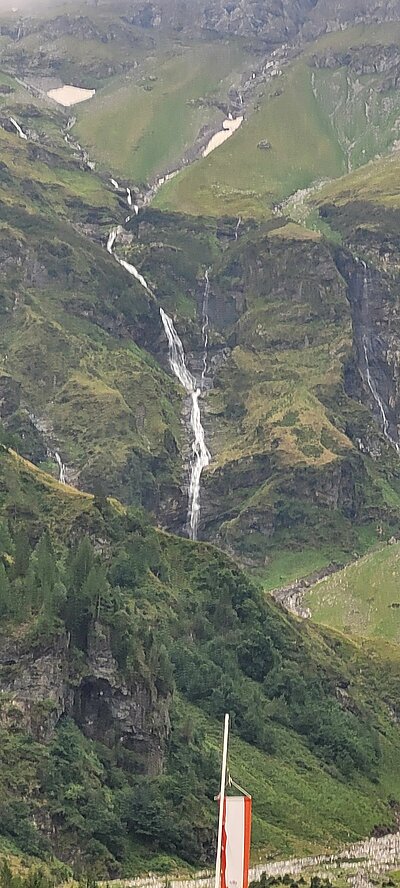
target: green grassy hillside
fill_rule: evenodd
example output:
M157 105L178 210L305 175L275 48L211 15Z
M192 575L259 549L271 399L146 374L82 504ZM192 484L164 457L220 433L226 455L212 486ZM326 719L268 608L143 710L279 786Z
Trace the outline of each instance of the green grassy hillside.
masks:
M191 543L154 531L141 513L67 489L2 447L0 453L1 564L0 569L1 651L20 650L16 664L1 667L1 758L8 766L1 769L0 833L24 853L46 858L53 851L81 868L92 866L95 873L131 874L144 869L174 867L174 860L206 864L212 855L222 716L227 708L232 715L231 772L254 794L254 857L330 848L392 822L391 804L400 797L396 776L400 750L398 731L389 714L397 710L400 664L394 649L375 651L289 617L262 595L230 561L208 545ZM168 707L172 727L165 748L164 772L142 774L147 755L112 739L107 672L103 668L100 698L96 691L95 638L110 646L116 669L112 694L123 680L126 697L143 682L152 690L151 705L161 718L160 705ZM31 672L64 676L64 698L41 698L38 689L28 708L25 687L27 662ZM85 684L91 722L85 720L85 709L65 702ZM64 654L64 627L71 633L70 653ZM102 734L91 739L101 710ZM67 694L68 671L72 668L73 682ZM43 678L43 693L55 693ZM49 674L49 663L64 664Z
M336 177L345 171L344 158L330 125L313 95L311 83L311 72L305 63L299 62L288 69L283 76L272 81L271 94L278 87L279 94L261 98L258 110L253 113L236 134L215 152L195 164L166 185L155 198L155 205L165 209L179 210L190 213L221 214L240 213L247 216L264 217L271 216L272 206L299 188L307 187L316 177ZM257 147L261 139L271 142L271 150L263 150Z
M45 129L42 144L20 140L16 134L0 131L2 164L0 172L0 199L2 203L0 246L3 262L3 285L0 307L3 320L1 327L1 386L6 399L8 420L14 434L24 434L22 453L43 463L47 449L61 451L64 461L71 464L74 483L80 474L82 484L105 483L108 492L125 489L128 499L140 500L145 489L157 510L163 483L171 489L180 481L181 467L175 442L180 440L180 395L172 379L138 343L146 339L146 331L154 327L153 338L160 334L157 305L134 280L127 275L104 250L107 232L121 213L115 197L96 175L80 168L63 142L58 116L23 116L23 107L16 106L15 114L25 128ZM95 228L103 242L92 243L84 235L86 226L91 231ZM46 462L49 471L57 471L54 460Z
M7 428L21 453L56 474L55 451L60 451L71 482L91 491L98 486L130 503L142 503L167 527L183 530L186 508L184 478L190 436L181 422L183 393L170 372L158 308L161 303L174 317L192 369L202 366L201 310L205 270L210 267L210 362L214 386L202 403L212 462L204 477L201 534L265 568L267 585L277 576L285 581L298 573L293 558L312 568L366 551L382 531L387 536L398 529L398 461L385 444L379 465L358 449L359 434L383 440L368 410L348 394L344 381L353 354L351 316L345 283L337 269L335 249L312 232L278 217L261 227L254 222L243 224L237 242L234 237L236 217L219 220L146 209L127 226L126 240L117 247L143 272L157 298L150 297L104 250L108 230L127 210L98 175L80 167L63 141L60 115L11 104L7 105L26 128L43 133L42 145L1 130L0 198L3 202L1 237L4 265L2 312L6 321L0 334L3 358L1 384Z
M101 90L89 105L79 110L76 131L81 142L89 147L91 153L104 167L137 183L146 182L164 170L173 170L195 142L202 127L215 125L224 115L213 106L213 101L224 100L237 67L244 61L244 53L239 44L215 41L211 43L180 44L152 55L140 69L140 75L127 79L114 80Z
M389 27L355 28L341 34L330 35L305 49L301 59L282 68L282 76L273 78L260 88L249 118L235 135L213 154L195 164L166 185L156 197L155 204L165 209L179 209L190 213L231 214L236 212L246 216L269 217L272 208L297 190L306 188L319 179L336 178L347 170L364 163L379 152L387 151L397 139L398 96L388 81L375 73L361 74L351 61L353 54L381 55L385 46L394 42L398 27L395 23L391 34ZM337 63L328 62L332 67L317 67L316 59L334 53L338 55ZM268 151L257 147L263 139L272 145Z

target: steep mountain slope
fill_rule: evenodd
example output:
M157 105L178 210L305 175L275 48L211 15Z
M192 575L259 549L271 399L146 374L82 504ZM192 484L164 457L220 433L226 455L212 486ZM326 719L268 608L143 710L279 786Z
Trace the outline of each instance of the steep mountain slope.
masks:
M23 436L22 453L42 464L48 451L59 451L68 467L67 477L84 485L102 482L109 493L125 488L128 499L140 499L146 489L146 504L157 509L163 482L173 489L175 471L181 472L175 439L180 440L179 403L172 381L139 345L146 340L147 332L156 338L162 334L156 302L106 254L105 245L92 243L85 236L85 231L96 231L97 240L106 219L110 227L119 212L118 204L104 184L72 157L70 149L59 147L57 137L45 136L41 144L1 130L2 169L0 174L2 277L1 325L2 369L1 385L2 413L11 432ZM63 122L53 116L48 119L34 116L33 123L39 133ZM27 114L20 106L15 113L30 133Z
M396 530L398 519L399 471L398 456L379 430L380 419L372 405L377 425L371 415L371 392L357 362L352 317L352 282L362 281L362 270L352 258L316 235L279 219L263 227L242 223L235 241L235 220L226 219L219 229L219 243L225 239L228 247L210 250L210 238L214 231L211 220L192 222L183 216L162 214L149 208L130 225L125 248L127 256L162 294L169 311L176 319L192 367L200 371L203 353L200 323L204 286L193 273L198 265L198 255L210 262L208 303L209 335L206 389L202 408L212 459L203 477L201 534L238 553L240 557L266 563L268 573L275 570L274 561L295 552L313 568L330 561L347 560L354 551L362 551L390 527ZM390 285L394 298L398 285L396 276ZM152 246L156 236L160 238L157 251ZM350 275L349 284L338 270ZM183 248L185 260L177 259ZM379 447L380 461L373 455Z
M227 707L233 716L231 766L237 779L255 794L254 853L290 853L334 845L392 823L392 807L400 792L396 777L400 746L393 713L397 712L399 669L397 654L389 649L381 655L291 619L262 595L225 557L205 544L195 544L155 532L138 509L126 512L118 505L68 489L2 447L0 451L0 504L3 517L1 527L0 605L1 617L0 652L1 721L1 790L0 833L24 852L40 856L53 852L77 868L91 866L94 872L118 874L166 864L164 853L195 863L208 862L212 853L220 737L219 721Z
M227 218L224 222L143 209L118 237L117 252L140 270L154 295L125 273L104 250L110 225L127 211L122 189L117 195L68 151L61 137L62 120L53 115L28 118L35 111L7 100L9 107L29 132L47 131L47 147L3 131L3 275L4 297L2 411L9 434L18 435L20 453L56 471L55 452L60 454L70 481L84 488L103 490L150 509L164 526L185 532L190 434L187 427L189 404L167 369L167 345L159 314L160 304L174 317L191 367L200 376L204 358L202 319L205 273L209 267L207 391L201 401L212 462L203 477L201 534L249 560L275 570L274 562L288 546L313 566L349 558L354 551L361 552L382 533L389 535L398 529L399 465L393 449L381 442L370 417L371 391L354 364L352 321L352 282L359 280L351 259L320 239L279 217L264 227ZM367 438L383 451L379 465L365 446ZM397 293L396 277L389 292Z

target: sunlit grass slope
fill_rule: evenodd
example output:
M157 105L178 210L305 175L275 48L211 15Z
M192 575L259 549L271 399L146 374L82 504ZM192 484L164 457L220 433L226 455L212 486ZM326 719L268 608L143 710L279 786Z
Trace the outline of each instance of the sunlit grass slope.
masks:
M157 206L194 213L202 211L210 214L222 212L233 213L237 210L248 215L269 216L273 203L282 199L298 188L305 187L318 175L325 177L339 176L345 171L344 158L329 123L324 116L312 92L310 69L302 62L295 65L274 81L282 91L280 95L265 97L260 103L260 110L253 113L236 134L217 150L185 171L177 178L164 186L155 201ZM257 146L261 140L270 141L271 150L261 149Z
M77 134L103 166L120 175L128 176L138 183L144 182L163 170L174 166L194 143L202 127L222 118L221 111L216 110L211 101L213 97L225 97L221 83L227 78L225 94L228 90L236 68L245 55L239 43L214 42L177 46L166 50L159 49L144 62L139 74L127 78L113 79L89 104L78 111ZM204 107L207 99L211 105Z
M400 543L395 543L381 548L366 555L359 561L348 566L343 570L320 582L305 595L305 604L310 608L313 619L337 629L354 634L385 638L396 643L400 642Z
M273 78L255 96L253 110L238 132L215 152L186 169L174 180L166 184L154 200L160 208L179 209L191 213L203 212L213 214L232 213L258 217L270 215L272 207L299 189L307 188L316 180L339 177L349 169L365 163L379 152L386 152L396 140L398 113L398 100L392 90L382 88L376 74L360 77L348 67L319 68L314 66L313 55L323 54L329 49L340 51L353 47L392 43L398 31L395 23L392 33L388 27L354 28L343 33L329 35L306 48L300 59L283 68L282 76ZM256 147L263 141L268 141L272 147L268 150Z

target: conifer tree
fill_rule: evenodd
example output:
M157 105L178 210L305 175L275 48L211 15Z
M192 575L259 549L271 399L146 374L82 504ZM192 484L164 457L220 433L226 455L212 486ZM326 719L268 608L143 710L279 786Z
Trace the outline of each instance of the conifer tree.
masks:
M15 545L14 568L13 573L15 577L22 577L26 575L29 565L31 550L28 537L25 528L20 527L15 534Z
M32 558L32 564L34 572L34 579L33 600L34 606L38 611L45 604L49 607L52 602L55 585L58 578L58 574L56 561L48 531L46 530L35 549Z
M68 586L79 591L87 578L94 563L94 551L91 543L89 537L84 536L70 560L69 571L69 577Z
M4 564L0 561L0 617L8 619L14 617L14 605L15 607L14 597L9 580L7 576Z
M6 521L0 521L0 557L3 561L10 557L14 551L14 547L9 531L8 526Z

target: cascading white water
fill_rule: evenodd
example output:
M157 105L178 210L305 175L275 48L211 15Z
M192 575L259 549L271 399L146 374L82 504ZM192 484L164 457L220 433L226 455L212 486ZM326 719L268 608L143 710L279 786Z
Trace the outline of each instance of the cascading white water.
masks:
M239 228L242 223L242 217L240 216L239 215L235 229L235 241L237 241Z
M110 178L110 182L113 186L115 190L119 190L119 184L114 178Z
M191 398L191 409L190 422L193 433L191 474L189 487L188 510L188 531L191 539L197 539L200 514L200 485L203 469L209 465L211 457L206 445L204 429L202 425L199 401L202 389L198 387L196 378L191 374L186 365L186 360L183 345L176 331L172 320L160 306L160 315L167 338L169 347L169 360L172 371ZM151 294L151 291L145 279L134 266L119 258L114 251L115 243L121 228L117 227L110 231L107 241L107 252ZM206 283L203 300L203 331L204 351L202 381L203 386L207 363L209 277L206 271Z
M386 409L383 401L379 393L371 373L367 338L364 334L362 342L363 346L363 352L365 363L365 379L368 387L379 409L382 420L382 430L384 435L387 440L396 450L400 455L400 445L394 439L390 433L389 428L389 420L386 413ZM368 302L368 296L371 279L371 275L365 262L360 260L364 270L363 284L365 300Z
M127 195L127 202L129 207L132 207L132 203L133 203L132 199L132 195L130 187L126 189Z
M134 266L124 260L119 258L115 256L116 259L121 266L140 283L143 288L150 292L150 288L149 288L145 279Z
M66 484L66 468L61 459L60 454L56 451L54 455L59 469L59 482L63 484Z
M113 253L113 249L117 236L118 232L118 228L113 228L110 232L108 236L107 243L107 251L110 255L114 255Z
M176 331L172 320L161 307L160 314L169 345L169 362L172 370L190 396L192 404L190 422L194 437L192 445L192 462L189 489L188 514L188 528L191 539L197 539L200 514L200 485L203 469L209 465L211 457L205 442L205 435L201 420L199 401L201 390L197 385L197 381L187 368L183 345Z
M117 262L121 266L132 276L149 292L151 292L145 279L136 268L136 267L132 265L124 260L119 258L114 251L115 242L120 231L120 227L116 227L110 231L107 241L107 252L114 257Z
M202 313L202 326L203 348L203 365L201 379L201 387L203 390L207 371L208 349L208 336L209 320L208 311L210 287L208 269L205 273L205 287L203 296Z
M13 117L9 117L10 121L16 130L20 138L24 140L28 140L28 136L24 133L20 126L17 122Z
M160 314L169 345L169 359L172 370L188 393L196 391L197 387L197 383L195 378L186 367L186 360L183 345L176 331L172 320L164 310L160 306Z

